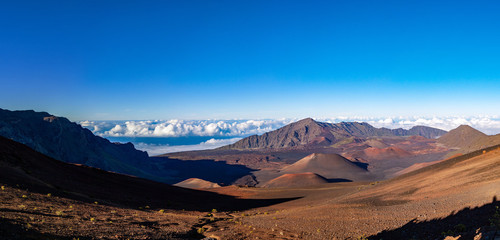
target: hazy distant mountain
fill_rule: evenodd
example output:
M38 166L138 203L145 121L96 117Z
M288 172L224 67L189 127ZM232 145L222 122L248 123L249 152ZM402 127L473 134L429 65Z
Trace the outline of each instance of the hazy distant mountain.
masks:
M0 109L0 135L26 145L30 147L36 151L58 160L70 163L76 163L116 172L151 178L153 178L143 170L148 168L148 156L146 152L136 150L131 143L124 144L112 143L106 139L94 135L90 130L83 128L79 125L70 121L66 118L53 116L45 112L23 111L12 111Z
M434 128L422 126L417 126L407 130L399 128L399 129L376 128L367 123L351 122L344 122L335 124L318 122L310 118L306 118L297 122L292 123L281 128L264 134L259 136L257 135L250 136L230 145L220 148L223 149L238 149L261 148L285 148L294 147L317 146L327 146L335 143L350 137L361 137L365 138L370 137L395 136L410 136L414 135L421 136L428 138L435 138L440 136L446 134L446 131Z
M450 131L446 134L439 138L438 137L438 142L448 147L453 148L457 148L464 153L473 151L495 145L500 144L500 135L494 135L490 136L483 133L467 125L462 125L457 128Z

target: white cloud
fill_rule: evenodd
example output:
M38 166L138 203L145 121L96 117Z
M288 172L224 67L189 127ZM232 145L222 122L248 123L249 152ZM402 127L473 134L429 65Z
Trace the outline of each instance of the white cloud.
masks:
M274 130L299 119L276 119L254 120L184 120L173 119L169 120L133 121L83 121L79 124L89 129L98 135L105 137L169 137L192 136L231 136L238 137L259 134ZM351 121L366 122L376 127L397 128L403 128L408 129L414 126L421 125L439 128L445 130L451 130L463 124L469 125L488 134L496 134L500 133L500 118L495 116L463 117L386 117L382 118L355 116L357 117L341 117L316 119L320 121L334 123Z
M500 119L495 117L440 117L424 118L420 117L408 118L400 118L402 117L395 119L394 118L393 122L385 121L368 120L367 122L372 125L376 127L399 128L403 128L408 129L414 126L422 125L425 126L433 127L449 131L461 125L468 125L490 135L500 133Z
M105 137L168 137L191 136L243 136L255 134L261 134L279 128L296 120L294 119L266 120L183 120L171 119L173 120L158 121L160 120L150 121L112 121L108 122L104 121L84 121L80 122L81 125L91 130L96 134Z
M242 138L218 139L213 138L199 144L191 145L174 145L174 146L158 144L136 143L135 147L140 150L147 151L150 156L153 156L173 152L188 151L201 150L212 149L234 143Z

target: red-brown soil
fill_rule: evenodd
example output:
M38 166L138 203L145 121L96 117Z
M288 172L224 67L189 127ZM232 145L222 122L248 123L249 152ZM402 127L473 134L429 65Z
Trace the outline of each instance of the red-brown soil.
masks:
M443 238L442 234L456 236L473 236L476 231L482 234L494 229L498 219L494 211L499 202L491 202L495 196L500 196L500 149L493 148L454 158L382 182L357 182L329 183L313 186L290 188L246 188L232 186L211 189L210 192L184 189L150 181L56 161L33 151L25 146L0 137L0 207L0 235L12 239L62 239L66 238L95 239L99 238L114 239L197 239L207 237L222 239L351 239L370 236L374 239L436 239Z
M299 173L310 172L318 174L328 179L336 179L359 180L367 180L373 178L368 171L359 165L337 154L332 154L314 153L305 157L293 164L281 169L280 173Z
M272 188L281 187L288 188L299 187L319 185L321 184L328 183L327 179L317 174L310 172L304 172L306 173L285 174L281 176L271 180L262 186L265 187Z
M215 188L220 187L220 185L212 182L197 178L190 178L180 182L173 185L175 186L193 189L200 189Z
M389 146L391 147L383 148L377 148L373 147L367 148L363 150L363 154L366 159L379 160L383 159L402 158L411 156L412 155L408 152L400 148L393 146Z

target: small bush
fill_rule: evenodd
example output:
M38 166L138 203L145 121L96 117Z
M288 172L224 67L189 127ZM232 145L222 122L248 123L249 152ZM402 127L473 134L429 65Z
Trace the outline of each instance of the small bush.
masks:
M356 239L359 240L368 240L368 239L364 234L362 235L357 237Z
M453 228L455 228L455 232L465 232L466 230L466 226L463 224L458 224Z
M489 218L490 224L491 226L500 228L500 209L497 205L496 208L495 212L490 219Z

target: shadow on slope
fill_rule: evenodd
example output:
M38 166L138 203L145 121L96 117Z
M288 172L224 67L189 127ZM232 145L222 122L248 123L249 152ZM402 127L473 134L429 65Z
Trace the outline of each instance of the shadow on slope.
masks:
M457 239L473 239L477 231L482 233L482 239L488 239L487 234L499 229L500 227L500 204L495 195L492 202L479 207L471 208L467 207L455 213L453 212L448 216L444 218L440 218L427 221L419 221L415 219L401 227L396 229L383 231L374 236L370 236L369 239L441 239L447 236L460 237Z
M73 240L77 239L82 240L87 240L96 239L95 237L72 235L74 236L64 236L41 232L35 229L26 226L27 224L22 221L15 220L4 218L0 218L0 235L1 239L18 240L24 240L28 239L33 240ZM195 232L180 232L178 233L174 233L171 239L201 239L205 236ZM159 238L151 237L147 239L157 239Z
M25 227L26 224L21 222L17 222L13 220L8 219L0 218L0 236L2 236L2 239L20 240L29 239L45 239L49 240L56 239L75 239L73 238L66 238L49 234L44 234L32 229L29 229ZM81 239L88 239L86 238L78 238Z
M353 182L352 180L341 178L335 178L331 179L327 179L328 183L333 183L348 182Z
M150 157L151 161L154 161L161 170L159 170L175 180L165 181L166 183L173 184L183 181L190 178L197 178L216 183L227 185L231 184L238 179L249 174L253 171L257 171L242 165L227 164L225 161L216 161L211 159L199 160L182 160L163 157Z
M149 206L154 209L181 209L197 211L209 211L214 208L224 211L246 210L251 208L267 206L293 200L298 198L268 199L239 199L235 197L209 192L182 188L131 176L119 174L81 165L70 164L58 161L35 151L24 145L5 138L0 137L0 183L14 187L44 194L51 193L52 195L91 203L95 201L104 204L138 209L138 207Z

